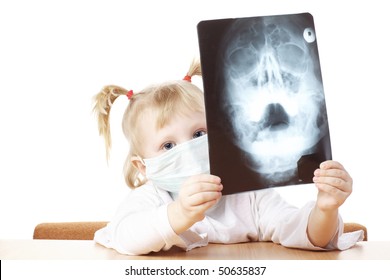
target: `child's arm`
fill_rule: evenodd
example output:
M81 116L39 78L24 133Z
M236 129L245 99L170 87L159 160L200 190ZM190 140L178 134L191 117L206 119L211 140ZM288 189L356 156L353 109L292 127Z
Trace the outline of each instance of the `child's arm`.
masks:
M315 171L313 180L318 190L318 192L316 204L311 213L308 222L307 233L309 238L313 245L320 247L326 247L334 236L338 226L338 209L345 201L352 192L352 186L353 182L351 177L341 164L335 161L325 161L320 166L320 168Z
M222 195L221 191L223 187L220 178L216 176L207 174L199 174L188 179L184 184L179 194L179 198L173 202L168 207L168 218L172 228L176 234L180 234L186 231L195 223L204 219L206 211L214 205L215 205Z
M144 185L133 190L129 194L121 204L112 220L108 224L108 225L95 233L94 240L104 246L117 250L119 253L131 255L140 255L169 249L173 246L177 246L186 250L206 245L208 241L195 232L189 230L179 235L176 234L172 228L169 221L167 208L172 202L172 198L168 192L156 188L149 182Z

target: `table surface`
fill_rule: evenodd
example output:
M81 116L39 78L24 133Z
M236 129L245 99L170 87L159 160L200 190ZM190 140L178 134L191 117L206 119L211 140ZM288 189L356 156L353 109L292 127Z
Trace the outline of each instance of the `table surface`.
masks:
M362 259L363 260L390 260L390 241L378 242L360 242L350 249L343 251L314 251L286 248L280 245L269 242L257 242L234 244L209 244L207 247L197 248L187 252L175 247L168 251L139 256L134 256L122 255L111 249L107 249L91 240L0 240L0 259L4 260L9 259L50 259L65 260L73 259L77 260L84 259L94 260L98 259L103 260L115 259L120 260L132 259L167 260L200 260L204 259L219 260L234 260L253 259L276 260L298 260L302 259L315 260L337 260L341 259L352 260Z

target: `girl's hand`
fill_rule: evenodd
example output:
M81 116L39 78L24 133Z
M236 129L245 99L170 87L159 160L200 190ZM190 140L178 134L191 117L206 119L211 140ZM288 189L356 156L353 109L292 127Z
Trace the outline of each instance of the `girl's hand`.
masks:
M315 170L314 175L313 181L318 189L317 202L317 206L321 211L337 210L345 201L352 192L353 181L351 177L348 173L340 163L335 161L330 160L322 163L321 164L319 169Z
M315 170L313 181L318 190L316 206L312 210L309 218L307 230L308 237L312 244L316 246L325 248L334 235L338 227L338 209L345 201L352 192L352 179L348 173L340 163L331 160L321 163L319 169Z
M214 205L215 205L222 195L221 191L223 188L220 178L216 176L207 174L199 174L191 177L184 183L180 191L178 199L170 204L168 207L168 213L169 221L174 231L179 234L185 231L195 223L204 219L206 211Z

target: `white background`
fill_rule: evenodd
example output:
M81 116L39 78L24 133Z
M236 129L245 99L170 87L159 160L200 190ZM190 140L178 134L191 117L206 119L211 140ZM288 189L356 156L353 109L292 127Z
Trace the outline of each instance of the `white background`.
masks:
M390 224L387 217L390 212L388 171L389 147L389 81L390 47L388 37L389 16L384 1L339 1L335 4L324 1L210 1L206 0L190 1L87 1L1 0L0 8L0 238L31 238L35 224L49 222L109 220L127 191L122 175L122 167L127 151L127 146L121 131L121 120L127 101L124 97L114 105L112 119L113 150L110 162L106 164L103 140L98 137L96 121L91 111L92 97L106 84L116 84L137 91L149 84L183 77L192 58L198 56L196 25L201 20L231 17L241 17L290 13L311 12L315 21L329 118L334 159L343 163L354 179L354 192L340 210L345 221L362 223L368 227L370 240L389 240ZM278 189L287 199L298 206L316 198L315 188L311 185Z

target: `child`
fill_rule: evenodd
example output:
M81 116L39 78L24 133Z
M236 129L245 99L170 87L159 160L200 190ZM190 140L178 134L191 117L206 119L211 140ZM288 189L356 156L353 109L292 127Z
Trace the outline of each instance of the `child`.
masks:
M113 220L104 228L95 233L95 241L124 254L136 255L170 249L173 245L187 250L213 243L233 243L255 241L272 241L283 246L315 250L347 249L363 238L361 231L348 234L342 234L343 223L338 213L338 207L343 204L352 191L352 179L340 163L333 161L326 161L315 171L313 180L318 190L317 201L309 203L300 209L287 204L273 188L223 196L223 183L219 177L209 174L207 132L203 94L191 81L192 75L201 75L199 62L194 61L184 79L151 86L137 93L115 86L105 86L95 99L96 103L94 109L98 117L99 131L105 138L107 157L111 146L109 119L112 104L121 95L129 97L129 104L123 118L122 126L130 148L124 168L126 182L132 190L118 210Z

